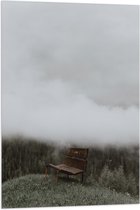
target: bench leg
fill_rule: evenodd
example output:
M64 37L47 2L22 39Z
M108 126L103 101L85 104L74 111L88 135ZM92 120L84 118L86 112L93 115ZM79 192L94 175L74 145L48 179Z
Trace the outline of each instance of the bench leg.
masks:
M81 173L81 183L83 183L84 179L84 175L85 174Z
M46 163L45 172L45 177L47 177L49 173L48 174L49 169L49 165L47 164Z
M48 176L48 168L46 167L45 169L44 180L47 180Z
M56 170L56 184L58 181L59 170Z
M46 166L45 173L46 178L48 174L48 170Z

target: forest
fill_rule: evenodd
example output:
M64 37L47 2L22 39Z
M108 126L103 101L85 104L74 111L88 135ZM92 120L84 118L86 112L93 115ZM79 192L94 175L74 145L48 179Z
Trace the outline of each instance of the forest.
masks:
M102 185L109 188L115 189L116 191L127 192L133 195L139 195L139 149L138 145L128 147L116 147L110 146L102 148L90 146L89 150L88 159L88 163L86 175L86 181L91 182L95 180ZM66 146L58 146L48 141L47 142L43 142L31 139L25 139L21 137L14 137L10 139L3 137L2 144L2 182L18 177L29 174L45 174L45 165L48 163L52 163L56 164L61 162L63 159L63 155L67 148Z

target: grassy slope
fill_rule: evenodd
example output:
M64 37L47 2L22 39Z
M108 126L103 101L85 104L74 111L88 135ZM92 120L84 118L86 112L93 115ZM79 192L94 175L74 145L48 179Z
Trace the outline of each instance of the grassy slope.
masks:
M59 206L64 206L87 205L99 205L108 204L139 203L138 198L133 198L128 195L109 190L110 189L105 189L101 187L96 184L90 185L85 184L85 185L80 184L80 183L69 180L60 179L57 184L52 179L51 177L45 178L44 179L44 175L29 175L22 177L18 178L5 182L2 186L2 208L12 208L17 207L15 208L26 207L36 207Z

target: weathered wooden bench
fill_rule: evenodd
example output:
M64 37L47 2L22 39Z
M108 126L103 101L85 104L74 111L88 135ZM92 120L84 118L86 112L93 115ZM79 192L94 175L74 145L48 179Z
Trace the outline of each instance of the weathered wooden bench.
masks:
M55 170L56 174L56 180L58 180L58 177L59 173L63 173L68 175L66 176L73 175L77 175L81 174L81 181L82 183L84 178L84 174L86 171L87 165L88 149L82 148L70 148L65 155L65 156L64 160L62 164L55 165L51 164L47 164L45 173L47 176L48 172L48 167L53 168Z

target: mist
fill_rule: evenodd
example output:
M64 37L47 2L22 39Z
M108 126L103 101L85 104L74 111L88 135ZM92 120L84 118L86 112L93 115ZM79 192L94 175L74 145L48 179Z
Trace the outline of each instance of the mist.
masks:
M120 107L110 107L96 104L94 101L75 91L74 86L73 88L69 85L59 80L55 80L53 81L48 81L47 84L36 86L26 86L26 88L18 89L17 95L12 94L10 95L5 95L4 99L4 105L3 110L5 110L2 115L3 117L2 125L3 135L20 135L37 139L46 139L58 142L60 141L61 144L70 143L96 144L130 144L130 143L134 144L138 143L138 109L134 106L124 109Z
M121 146L139 144L139 88L138 73L139 69L138 46L138 6L87 5L73 4L40 3L14 2L2 2L2 136L9 137L19 135L29 138L34 138L38 140L55 142L59 144L98 145L96 146L117 145Z

